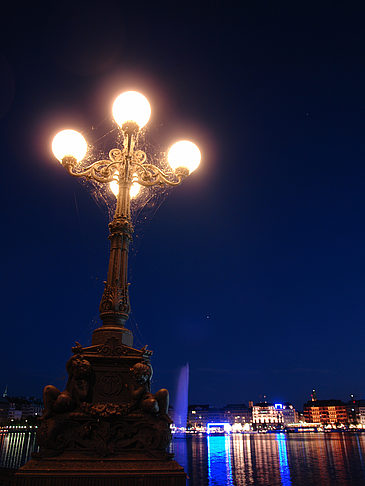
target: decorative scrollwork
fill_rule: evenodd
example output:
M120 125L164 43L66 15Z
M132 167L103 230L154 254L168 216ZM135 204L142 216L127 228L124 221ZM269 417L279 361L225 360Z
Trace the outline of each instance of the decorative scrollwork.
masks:
M110 356L116 356L125 355L127 352L120 343L115 337L114 337L107 339L106 343L99 348L98 352L103 355Z
M134 152L134 156L137 163L143 164L146 161L147 157L146 153L141 150L138 150Z
M117 284L113 285L106 284L101 303L100 304L100 312L103 313L107 312L122 313L120 314L129 313L129 307L130 309L128 294L128 290L127 286L121 288Z
M136 172L137 176L137 182L142 185L147 187L157 185L162 185L166 184L171 186L175 186L180 184L183 179L187 174L184 172L179 171L178 173L165 173L160 169L152 164L148 164L137 164ZM172 181L171 177L176 178Z
M116 162L111 162L108 160L101 160L96 162L87 168L83 170L77 169L75 162L71 161L72 157L66 157L62 161L63 165L70 175L77 177L82 177L95 180L98 182L103 183L111 182L113 180L115 172L117 171Z
M110 160L113 162L121 162L123 159L123 151L117 148L113 148L115 149L110 150L109 155Z
M131 181L134 173L133 180L144 186L148 187L156 185L167 185L174 186L179 185L182 181L189 173L186 169L180 168L174 172L170 172L166 173L154 165L146 162L147 156L145 152L141 150L132 151L132 153L127 153L126 149L113 148L109 153L109 160L100 160L83 170L77 168L76 158L70 157L65 157L62 162L63 165L70 175L77 177L82 177L95 180L101 183L107 183L120 178L125 181Z

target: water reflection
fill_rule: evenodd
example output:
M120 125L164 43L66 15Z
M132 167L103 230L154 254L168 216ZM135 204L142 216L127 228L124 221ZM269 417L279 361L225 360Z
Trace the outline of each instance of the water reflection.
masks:
M276 438L278 445L279 462L280 468L281 481L283 486L291 486L290 471L288 461L287 449L286 444L286 434L282 433L276 434Z
M234 434L230 436L198 436L174 439L172 447L178 462L182 465L189 476L188 486L347 486L365 486L365 434L339 433L268 434ZM15 469L24 464L30 457L32 451L36 450L35 434L30 432L0 434L0 467L4 468Z
M175 458L180 465L184 468L185 472L187 472L189 467L188 464L188 457L189 457L187 441L186 441L185 437L180 437L175 439L173 450L170 446L170 451L172 452L173 451L175 455Z
M209 486L229 486L233 485L231 462L231 443L230 436L213 436L207 435L208 459L208 472Z
M12 469L17 469L30 459L31 453L37 450L36 439L35 434L31 432L18 432L14 433L0 434L0 467Z
M356 436L356 444L360 460L362 470L365 472L365 466L362 451L360 441L358 436Z

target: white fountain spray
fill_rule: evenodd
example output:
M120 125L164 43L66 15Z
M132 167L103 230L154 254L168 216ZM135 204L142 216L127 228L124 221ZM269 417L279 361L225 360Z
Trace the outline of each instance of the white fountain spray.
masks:
M176 396L175 400L174 413L174 418L175 426L179 429L186 428L187 421L188 403L189 374L189 363L182 367L179 376Z

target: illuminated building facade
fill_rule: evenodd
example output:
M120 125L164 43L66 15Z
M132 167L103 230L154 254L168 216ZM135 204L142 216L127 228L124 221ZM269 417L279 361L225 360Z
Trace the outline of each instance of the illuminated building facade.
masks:
M190 405L188 408L188 428L199 428L201 427L206 428L208 423L219 422L223 422L232 425L236 424L244 426L248 424L250 426L252 423L252 409L241 403L242 404L229 404L222 408L217 408L211 407L207 404L201 405Z
M289 403L284 403L281 412L283 420L283 425L285 426L289 424L297 423L299 418L298 413L295 409L293 405Z
M365 405L359 407L359 424L363 426L365 429Z
M0 411L1 416L3 421L11 420L16 421L33 417L38 417L42 415L43 410L43 406L42 401L34 398L14 397L8 397L0 399L0 408L2 408L2 412Z
M309 401L304 404L303 410L305 421L311 423L319 423L326 425L347 424L348 422L347 405L340 400L318 400L314 401Z
M365 408L365 400L356 400L351 394L351 399L347 404L347 408L348 420L349 424L356 425L360 424L361 422L360 408Z
M33 417L41 416L43 411L43 405L41 401L39 400L32 400L25 403L23 404L22 409L22 418Z
M252 421L254 429L280 429L283 427L284 423L282 411L283 409L283 404L274 404L266 402L261 402L255 404L252 409Z
M22 410L15 408L15 406L14 404L10 404L8 415L8 419L12 421L20 421L22 417Z

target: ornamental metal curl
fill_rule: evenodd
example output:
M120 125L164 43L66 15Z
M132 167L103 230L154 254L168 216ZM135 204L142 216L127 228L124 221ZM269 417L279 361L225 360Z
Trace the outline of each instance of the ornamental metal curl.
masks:
M156 185L167 185L174 186L179 185L182 181L189 173L187 169L180 168L175 171L165 172L156 166L146 162L147 156L145 152L141 150L134 151L132 146L129 145L129 150L116 148L109 151L109 160L104 159L95 162L85 169L78 169L76 159L70 156L65 157L61 162L70 175L77 177L82 177L102 183L108 183L115 181L136 182L145 187L150 187Z
M171 186L175 186L180 184L184 178L184 174L179 173L175 174L177 178L177 182L168 178L175 175L170 173L165 173L157 167L151 164L138 164L136 168L137 179L134 180L141 185L146 187L150 187L156 185L162 185L166 184Z
M123 152L121 149L115 148L109 151L109 157L112 162L121 162L123 159Z
M147 157L146 153L141 150L138 150L134 152L134 155L136 163L138 163L142 164L146 161Z
M77 177L83 177L87 179L92 179L97 181L101 183L106 183L110 182L114 179L114 175L117 170L116 164L119 164L119 162L112 162L109 160L100 160L94 163L90 166L85 169L77 169L76 165L77 163L74 157L66 156L62 161L63 165L70 175Z

